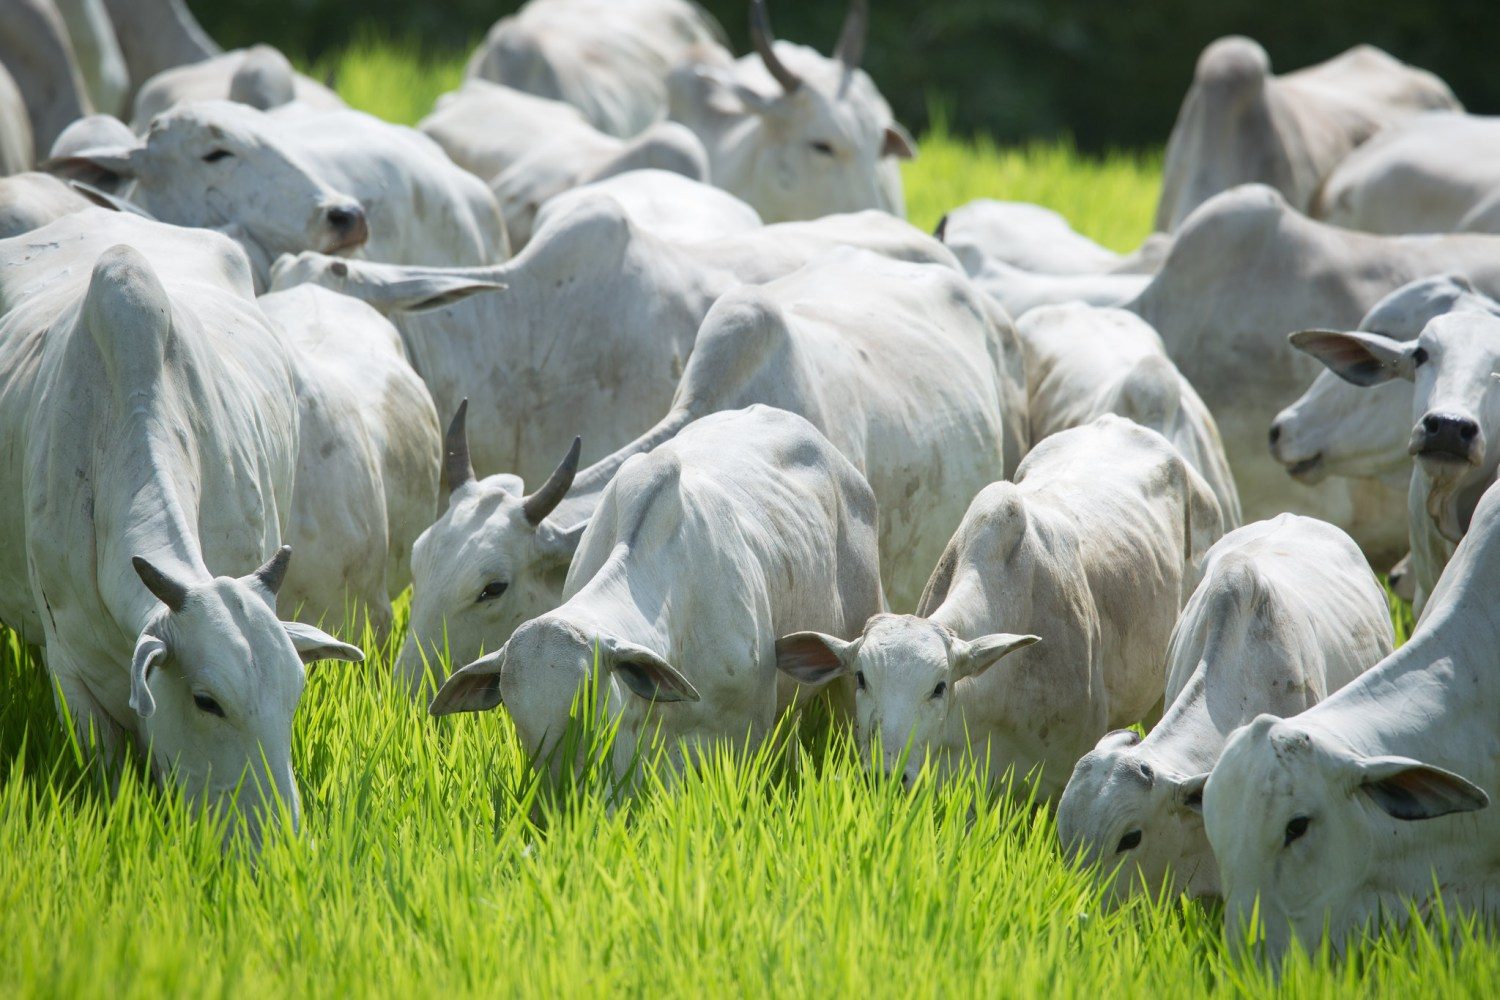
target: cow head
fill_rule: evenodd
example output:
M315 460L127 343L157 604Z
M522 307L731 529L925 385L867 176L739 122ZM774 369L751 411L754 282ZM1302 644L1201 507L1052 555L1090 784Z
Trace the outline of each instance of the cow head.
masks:
M1412 823L1487 806L1486 793L1459 775L1419 761L1397 756L1362 756L1294 721L1263 714L1232 734L1204 789L1203 808L1205 826L1219 869L1227 905L1226 920L1232 943L1245 941L1257 902L1267 950L1274 958L1287 948L1294 935L1309 952L1316 947L1326 925L1337 936L1372 917L1384 892L1422 893L1431 887L1431 865L1418 865L1417 885L1391 885Z
M826 58L809 48L776 41L772 35L764 0L753 0L750 10L751 35L757 52L729 69L703 65L681 67L669 80L669 116L694 130L708 149L712 182L750 203L768 224L873 208L904 216L905 209L897 160L913 158L916 148L867 74L860 69L868 20L868 0L853 0L833 59Z
M153 773L181 784L192 804L222 809L237 803L238 817L255 846L279 805L287 809L294 826L300 819L300 800L291 762L292 720L304 687L304 663L325 659L361 662L364 654L315 628L277 619L274 601L290 560L290 548L284 546L263 566L247 577L190 582L138 555L132 562L141 580L161 605L137 638L131 666L130 705L140 719L138 729L149 749Z
M503 643L518 625L559 605L566 573L587 522L564 528L547 519L572 486L582 444L578 438L548 480L536 492L526 495L520 478L506 473L476 480L470 461L465 423L467 400L458 409L445 439L444 478L450 495L447 510L415 542L412 559L413 591L409 631L397 660L397 672L417 691L448 654L449 662L467 662L480 656L487 644Z
M154 118L144 141L82 150L47 161L47 170L97 183L101 177L133 183L130 198L154 217L171 224L207 228L237 227L238 237L257 251L253 256L269 261L284 253L315 250L331 253L353 251L370 236L364 210L356 199L331 188L284 143L277 139L270 117L251 107L227 102L207 101L181 106Z
M615 737L616 765L627 764L642 733L645 710L656 704L700 701L700 695L692 683L660 655L634 642L583 627L561 616L549 615L524 623L501 649L466 666L447 679L429 707L434 716L493 709L503 702L514 723L521 745L530 758L556 777L563 766L571 766L557 752L582 693L592 676L601 680L601 691L595 710L620 724Z
M1500 455L1492 440L1500 427L1500 391L1495 374L1500 371L1500 318L1481 312L1462 312L1439 316L1427 324L1418 339L1402 342L1376 334L1306 331L1292 335L1293 345L1317 358L1347 382L1368 387L1399 378L1414 382L1413 415L1415 419L1407 446L1427 484L1427 510L1441 534L1453 542L1462 538L1480 494L1494 478Z
M859 638L849 641L815 632L798 632L777 640L777 668L802 684L821 685L841 676L853 676L856 689L856 737L871 768L898 775L909 786L930 758L940 754L952 735L950 725L962 721L961 711L955 714L955 703L962 693L961 683L988 670L1009 653L1039 641L1037 636L1000 633L966 641L938 623L914 616L882 614L870 619Z
M1149 760L1135 731L1121 730L1107 734L1077 764L1057 807L1057 829L1063 847L1085 864L1093 864L1100 876L1114 875L1109 889L1119 898L1137 881L1154 892L1164 885L1199 896L1217 893L1217 874L1201 822L1201 797L1207 774L1187 775L1173 773Z

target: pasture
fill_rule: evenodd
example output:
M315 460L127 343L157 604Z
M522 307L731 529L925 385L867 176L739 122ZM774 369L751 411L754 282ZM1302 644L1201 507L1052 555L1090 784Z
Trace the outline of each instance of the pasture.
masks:
M272 837L255 865L237 851L222 856L216 830L135 771L106 777L56 721L42 665L14 633L0 632L0 983L4 995L565 995L618 993L1063 996L1480 993L1500 975L1500 956L1483 931L1443 913L1355 948L1345 960L1294 955L1278 984L1263 967L1231 957L1216 909L1174 898L1140 899L1108 911L1091 879L1061 861L1049 815L989 794L974 774L940 789L921 781L912 792L866 778L851 744L810 718L795 737L748 756L725 755L664 789L647 767L642 794L615 809L595 781L560 803L536 804L523 758L504 712L433 721L388 681L400 626L360 667L326 663L313 671L297 717L293 751L303 794L303 837ZM980 195L1035 202L1062 211L1080 231L1119 251L1131 249L1148 231L1159 179L1159 156L1084 159L1058 144L1005 150L938 132L927 134L905 177L913 222L929 230L944 210ZM459 80L461 65L365 42L335 61L339 90L353 105L410 123Z

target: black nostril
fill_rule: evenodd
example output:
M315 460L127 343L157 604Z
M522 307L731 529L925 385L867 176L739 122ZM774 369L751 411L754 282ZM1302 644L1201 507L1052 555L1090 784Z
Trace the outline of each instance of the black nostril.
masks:
M354 225L357 217L355 212L346 208L333 208L328 211L327 218L332 225L339 228L348 228Z
M1277 425L1273 424L1269 431L1269 441L1272 446L1277 444L1281 435L1281 428Z
M1466 422L1460 426L1459 434L1462 439L1467 441L1473 439L1477 434L1478 428L1476 424Z
M1443 418L1435 414L1428 414L1423 418L1422 425L1424 429L1429 432L1437 432L1445 422Z

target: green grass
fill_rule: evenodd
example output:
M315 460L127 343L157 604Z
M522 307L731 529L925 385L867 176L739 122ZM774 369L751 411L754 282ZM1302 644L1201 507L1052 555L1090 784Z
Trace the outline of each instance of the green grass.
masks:
M587 791L531 820L527 770L504 712L435 721L387 682L390 651L374 651L365 667L325 664L314 669L297 718L294 754L304 797L303 835L272 838L256 867L238 853L221 856L214 826L125 771L116 793L57 724L43 667L11 634L0 632L0 995L584 995L1179 996L1222 994L1413 995L1487 992L1500 975L1500 954L1472 930L1418 929L1379 938L1344 961L1295 959L1278 986L1264 970L1229 958L1215 910L1177 899L1141 899L1107 911L1091 879L1060 861L1049 816L992 796L972 774L939 790L922 783L911 795L866 779L844 738L811 731L806 750L723 755L667 790L652 785L618 811ZM1131 157L1089 162L1056 145L1012 151L930 135L907 175L914 219L929 227L945 209L977 195L1032 200L1063 210L1083 232L1125 250L1148 229L1157 165ZM340 87L359 105L410 121L459 76L453 60L410 61L368 45L340 65Z

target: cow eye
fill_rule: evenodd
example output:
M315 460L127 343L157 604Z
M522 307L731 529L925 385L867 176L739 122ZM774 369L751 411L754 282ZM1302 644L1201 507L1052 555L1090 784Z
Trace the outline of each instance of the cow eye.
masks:
M1304 835L1308 828L1310 820L1308 816L1295 816L1286 825L1284 835L1284 846L1287 846Z
M862 671L858 671L855 676L858 690L863 691L867 690L867 684L865 676Z
M821 155L831 157L835 155L835 150L832 144L821 140L814 140L809 143L810 148Z
M233 152L221 148L212 150L201 158L203 162L209 163L213 163L229 157L233 156Z
M1120 840L1116 849L1116 853L1122 853L1134 849L1140 845L1142 838L1142 832L1139 830L1134 830L1125 834Z
M931 699L935 700L942 697L946 693L947 686L945 681L940 681L933 690L930 696Z
M206 713L222 718L226 717L226 713L220 704L213 698L205 694L194 694L193 699L195 704L198 709Z
M1420 366L1429 360L1429 355L1427 350L1422 347L1417 347L1413 354L1413 358L1414 366Z
M499 581L492 581L483 588L475 602L481 603L496 599L505 593L508 588L508 583Z

